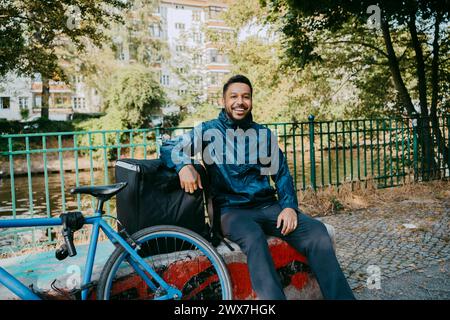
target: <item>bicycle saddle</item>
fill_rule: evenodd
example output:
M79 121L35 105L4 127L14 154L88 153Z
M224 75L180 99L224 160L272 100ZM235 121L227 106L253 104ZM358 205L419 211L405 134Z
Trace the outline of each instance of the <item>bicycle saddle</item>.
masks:
M115 195L128 185L127 181L111 185L95 186L84 186L72 188L70 191L71 194L88 194L106 201L107 200Z

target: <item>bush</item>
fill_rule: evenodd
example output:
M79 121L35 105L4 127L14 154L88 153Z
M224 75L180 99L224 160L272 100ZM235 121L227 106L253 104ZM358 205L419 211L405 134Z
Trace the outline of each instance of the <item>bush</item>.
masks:
M67 132L76 131L76 129L72 123L67 121L56 121L40 118L34 121L26 122L15 121L0 119L0 135L9 134L18 134L37 133L60 132ZM15 150L24 148L24 139L14 139L14 144L13 149ZM4 138L0 138L0 151L8 151L8 139ZM30 143L32 144L36 141L40 140L35 137L30 139Z
M72 120L75 122L81 122L86 121L92 119L97 119L105 115L105 113L88 113L90 114L82 113L74 113L72 117Z
M20 114L23 120L26 120L29 116L30 111L29 110L28 108L24 108L20 110Z

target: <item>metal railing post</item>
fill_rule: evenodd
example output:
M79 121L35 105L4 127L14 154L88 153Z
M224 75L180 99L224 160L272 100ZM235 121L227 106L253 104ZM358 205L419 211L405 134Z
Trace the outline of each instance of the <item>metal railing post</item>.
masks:
M414 177L414 181L417 181L418 179L418 148L417 129L417 118L414 118L412 121L413 135L413 159Z
M315 191L316 189L316 176L315 159L314 138L314 115L309 115L308 120L309 118L309 129L310 149L310 159L311 179L311 186Z
M162 137L160 131L160 125L157 125L155 129L155 140L156 148L157 158L161 157L160 156L160 148L162 144Z

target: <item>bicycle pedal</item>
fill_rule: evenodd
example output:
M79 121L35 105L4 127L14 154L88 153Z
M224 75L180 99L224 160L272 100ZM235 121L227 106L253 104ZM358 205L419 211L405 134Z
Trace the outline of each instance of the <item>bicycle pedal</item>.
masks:
M98 281L92 281L88 283L81 286L79 290L81 291L87 289L89 289L95 286L96 286Z
M97 284L97 281L92 281L82 286L79 288L73 289L67 293L75 298L75 300L81 300L81 294L83 290L92 288L93 287Z
M167 291L165 290L161 287L159 287L155 292L154 296L157 298L157 297L161 297L167 294Z

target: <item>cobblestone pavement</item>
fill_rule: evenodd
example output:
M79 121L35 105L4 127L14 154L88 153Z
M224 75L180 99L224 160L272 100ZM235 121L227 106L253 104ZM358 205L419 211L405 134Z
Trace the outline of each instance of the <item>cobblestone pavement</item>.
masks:
M443 206L438 210L430 206L429 210L414 210L414 203L404 204L411 205L411 210L397 214L397 212L387 212L386 208L371 208L349 213L343 213L331 216L320 217L320 220L335 227L336 231L336 240L337 256L339 261L352 289L356 292L364 290L368 286L376 286L376 282L370 283L378 270L381 276L381 283L388 283L387 279L397 279L411 271L434 270L431 266L436 266L450 260L450 202L445 202ZM450 278L448 271L446 276ZM448 286L446 290L450 290Z

